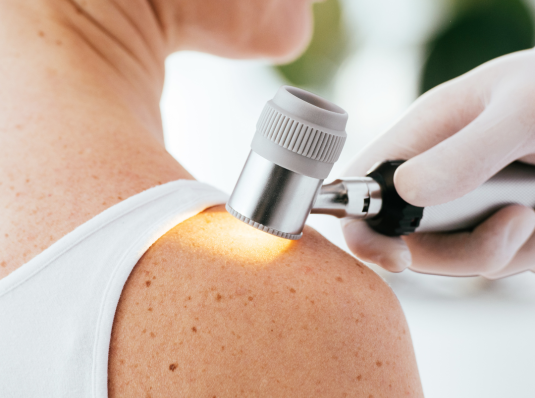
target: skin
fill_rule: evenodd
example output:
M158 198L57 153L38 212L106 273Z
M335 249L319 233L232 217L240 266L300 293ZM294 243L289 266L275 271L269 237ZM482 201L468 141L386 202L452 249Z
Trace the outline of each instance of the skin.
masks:
M397 299L381 279L368 268L327 241L314 230L307 228L301 241L291 242L254 230L230 216L222 206L213 208L177 226L156 243L141 259L126 285L117 311L110 352L110 397L150 396L225 397L418 397L422 395L408 329Z
M69 232L116 203L158 184L193 177L165 151L159 108L166 55L184 49L210 52L226 57L289 59L304 48L311 32L310 4L303 0L201 0L143 0L31 1L5 0L0 3L0 195L0 277L5 277ZM265 396L370 397L423 396L405 317L393 293L373 272L308 228L303 239L294 243L266 235L235 220L218 205L175 227L155 243L137 264L125 286L116 312L109 358L109 397L132 396Z

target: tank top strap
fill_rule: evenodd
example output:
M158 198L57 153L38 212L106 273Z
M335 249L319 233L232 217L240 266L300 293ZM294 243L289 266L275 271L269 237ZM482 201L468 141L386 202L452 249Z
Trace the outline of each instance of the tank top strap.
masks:
M107 376L109 344L115 312L123 287L133 268L144 253L155 241L176 225L212 206L225 203L228 195L208 185L195 181L179 180L146 190L108 209L74 230L27 263L0 281L0 389L2 397L107 397Z

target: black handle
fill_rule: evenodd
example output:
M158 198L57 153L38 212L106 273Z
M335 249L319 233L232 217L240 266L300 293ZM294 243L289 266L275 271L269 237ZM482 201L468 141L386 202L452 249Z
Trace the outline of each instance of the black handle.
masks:
M376 165L367 175L375 180L381 186L382 202L382 206L380 212L374 217L370 219L365 219L372 229L387 236L394 236L407 235L414 232L423 216L424 207L416 207L404 201L398 194L394 185L394 176L395 170L406 160L388 160Z

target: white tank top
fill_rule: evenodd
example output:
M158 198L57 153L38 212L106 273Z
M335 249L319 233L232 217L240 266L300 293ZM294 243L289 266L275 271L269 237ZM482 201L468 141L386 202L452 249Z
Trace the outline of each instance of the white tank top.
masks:
M64 237L27 263L0 281L0 397L49 398L57 397L96 398L107 397L108 353L115 312L124 284L139 259L154 242L173 227L209 207L226 202L228 196L212 187L195 181L180 180L153 188L136 195L106 210Z

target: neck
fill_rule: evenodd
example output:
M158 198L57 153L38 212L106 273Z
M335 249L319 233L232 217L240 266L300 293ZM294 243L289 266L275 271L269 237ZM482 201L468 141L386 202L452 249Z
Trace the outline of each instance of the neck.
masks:
M159 101L164 79L164 61L168 51L165 32L148 0L69 0L5 0L0 2L0 101L3 105L0 111L0 220L0 278L26 262L63 236L107 208L150 187L178 179L193 178L165 151L159 107Z
M52 70L57 74L77 83L77 88L82 90L107 92L107 96L118 106L122 106L154 136L163 143L163 137L159 105L164 78L164 62L168 52L164 32L157 15L148 0L124 0L114 1L106 0L78 1L36 0L32 2L20 2L16 0L9 0L0 4L0 13L5 16L0 27L4 40L0 40L0 51L17 55L20 62L29 62L31 67ZM31 64L38 59L40 64Z

